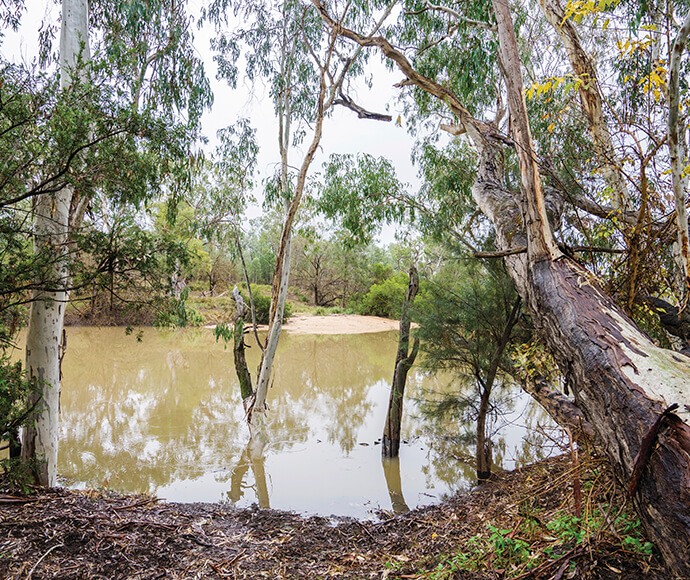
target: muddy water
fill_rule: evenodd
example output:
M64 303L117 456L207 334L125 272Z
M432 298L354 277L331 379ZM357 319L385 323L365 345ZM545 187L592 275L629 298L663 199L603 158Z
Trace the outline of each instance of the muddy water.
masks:
M224 501L243 506L254 504L309 513L367 516L379 509L397 512L439 500L445 494L473 486L473 468L461 459L472 453L471 445L458 443L447 434L467 430L462 424L440 425L421 418L419 398L448 388L449 381L411 372L406 403L400 461L382 461L377 441L382 433L398 333L327 336L282 334L275 370L275 376L268 400L269 443L260 454L247 448L248 439L230 350L215 342L210 330L144 330L140 341L120 328L70 328L63 370L59 471L67 486L105 486L119 491L152 493L171 501ZM521 396L512 396L506 405L510 412L501 420L511 423L495 436L494 460L501 466L512 469L516 461L532 459L531 447L523 440L525 422L533 424L541 417ZM257 347L250 350L250 369L258 363Z

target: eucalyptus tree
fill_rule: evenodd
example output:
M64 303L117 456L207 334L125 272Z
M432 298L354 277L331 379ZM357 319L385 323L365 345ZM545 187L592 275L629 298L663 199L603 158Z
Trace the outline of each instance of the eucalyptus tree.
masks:
M592 167L612 168L597 157L606 153L607 144L582 141L578 126L587 131L589 120L580 100L568 99L566 111L552 107L585 80L570 72L543 79L534 64L546 70L551 53L541 50L539 36L529 38L530 28L522 25L518 40L510 6L505 0L465 4L459 12L454 6L425 3L402 12L397 34L409 34L420 50L409 57L383 36L366 34L344 25L330 14L338 6L312 0L324 19L335 31L359 46L378 49L406 76L400 86L413 86L418 99L413 108L420 115L432 109L445 116L445 128L467 140L476 149L476 177L471 189L474 202L492 224L499 256L503 257L521 298L556 359L579 406L604 445L619 480L626 485L648 534L656 543L672 571L681 577L690 575L688 552L676 548L690 544L690 505L687 482L690 472L690 428L681 417L688 412L690 364L684 357L653 344L582 263L563 254L562 243L569 235L584 236L599 229L599 241L631 247L629 266L640 265L635 256L642 234L663 242L664 197L655 194L668 184L669 161L662 150L665 139L664 83L657 66L654 38L647 47L635 37L624 38L620 47L632 54L616 61L615 101L608 101L609 112L629 139L613 143L628 169L628 182L634 213L606 205L606 195L612 193L598 175L587 179ZM620 27L610 28L607 12L586 33L614 54ZM633 28L650 15L645 11L652 5L621 2L611 14L620 20L632 10L640 19L631 21ZM577 168L559 149L567 150L580 140L585 163ZM613 3L572 2L569 7L611 9ZM661 22L669 38L677 26L667 10ZM626 288L625 305L629 308L639 280L634 278ZM518 24L545 21L517 10ZM633 233L627 225L617 233L610 223L634 221ZM556 80L569 75L572 82L559 83L560 95L553 91ZM536 74L534 83L525 89L523 75ZM552 100L549 107L537 106L544 96ZM569 116L572 121L566 133L559 130ZM419 27L409 23L419 16ZM459 66L469 58L465 72ZM602 233L608 225L609 239ZM576 218L561 222L563 216Z
M52 254L56 256L47 275L54 287L34 290L26 341L26 368L30 378L41 382L40 405L35 424L25 428L22 437L22 458L27 461L37 458L42 461L36 473L37 482L42 485L55 485L57 471L59 398L60 394L60 364L66 344L63 335L64 313L69 297L69 282L68 260L70 222L82 216L88 197L79 195L73 184L66 184L53 192L39 196L34 211L34 230L35 250L36 254ZM62 5L62 28L60 38L60 89L67 92L73 84L85 83L84 63L90 60L88 17L88 5L86 0L65 0Z
M239 72L235 61L245 46L245 73L252 82L263 78L268 83L278 125L278 148L280 159L275 176L267 188L267 200L280 203L284 206L284 218L272 284L272 298L267 337L264 345L255 388L247 413L250 430L260 443L264 436L264 410L275 355L281 330L290 272L291 240L293 225L307 185L308 172L321 140L325 117L335 105L340 104L356 111L359 117L391 118L370 113L353 103L346 93L346 77L360 68L360 49L349 50L339 37L326 27L313 7L295 0L285 0L276 4L258 2L232 4L226 0L213 2L208 14L221 26L231 23L230 8L236 18L241 15L250 24L222 33L215 41L220 71L233 84ZM304 142L307 148L297 156L302 160L296 163L292 158Z
M190 144L195 137L201 108L209 103L208 85L203 82L197 58L186 63L195 66L199 76L189 75L184 66L157 74L172 84L156 85L156 75L148 69L171 55L187 54L191 37L187 32L171 35L165 49L157 50L133 65L140 74L133 77L123 64L136 62L135 53L147 50L147 40L129 35L141 32L125 26L114 37L102 32L92 58L91 43L95 30L89 26L89 4L84 0L63 1L58 70L52 68L50 45L41 52L48 70L44 75L53 86L33 123L31 138L11 155L3 185L3 207L7 211L25 211L21 204L32 198L34 253L46 266L35 271L26 352L26 367L30 378L41 383L36 424L24 430L22 455L25 460L39 459L36 480L43 485L54 485L56 472L60 381L60 364L65 351L63 324L65 308L73 286L74 262L82 225L96 199L110 198L111 204L142 204L167 183L172 192L185 185ZM141 6L135 2L105 3L93 4L93 22L110 26L117 19L112 12L121 14L121 23L133 22L126 15ZM168 13L177 4L145 3L152 13ZM25 129L24 122L10 127L2 136L7 140ZM170 24L167 20L146 19L150 27ZM187 111L186 124L179 123L179 109ZM166 105L164 113L157 114L156 99ZM124 57L127 45L138 48ZM91 217L92 227L98 228L98 217ZM173 11L184 20L183 7ZM49 79L59 77L59 88ZM175 71L182 71L183 83Z

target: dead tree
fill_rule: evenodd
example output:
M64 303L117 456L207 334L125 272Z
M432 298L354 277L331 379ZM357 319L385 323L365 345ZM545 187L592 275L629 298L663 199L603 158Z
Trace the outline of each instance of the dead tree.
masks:
M415 337L411 353L409 349L411 320L411 309L419 288L419 280L416 267L414 265L410 268L408 288L403 301L400 324L399 342L386 421L384 428L382 443L382 456L387 457L397 457L399 453L401 425L404 394L408 372L414 363L418 352L419 340Z

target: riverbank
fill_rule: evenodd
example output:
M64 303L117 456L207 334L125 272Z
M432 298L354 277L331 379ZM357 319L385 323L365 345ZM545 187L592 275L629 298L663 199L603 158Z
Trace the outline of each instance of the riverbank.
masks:
M398 516L382 513L380 521L362 522L350 519L301 517L292 513L260 509L237 509L225 504L169 504L147 496L125 496L103 491L72 492L61 489L46 490L27 498L0 496L0 577L9 579L134 578L254 578L431 579L470 578L474 579L521 578L663 579L667 577L649 550L604 461L595 458L581 464L582 518L574 518L573 469L569 458L564 456L496 476L491 482L467 494L455 496L437 505L419 509Z
M399 321L379 317L350 314L313 315L305 314L294 314L283 325L284 330L293 334L315 334L320 335L361 334L383 332L399 329Z
M312 334L327 335L372 333L399 330L399 321L385 318L342 313L342 309L319 309L294 300L291 304L292 315L287 318L284 324L284 330L296 334ZM153 326L158 313L150 307L132 308L120 308L97 310L92 310L71 304L67 312L65 322L66 326ZM218 296L208 297L196 295L189 296L188 305L195 314L189 318L195 325L213 327L220 323L230 323L234 316L234 301L228 294ZM259 330L264 330L268 327L259 325ZM315 313L326 310L325 315Z

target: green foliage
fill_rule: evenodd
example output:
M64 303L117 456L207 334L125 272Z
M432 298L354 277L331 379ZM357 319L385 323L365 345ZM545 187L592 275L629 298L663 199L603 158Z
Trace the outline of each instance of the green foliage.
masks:
M364 295L359 306L359 313L363 315L377 316L394 319L400 319L403 300L409 283L409 279L405 274L401 273L372 286L367 294Z
M40 384L36 381L28 380L20 362L11 363L4 347L0 359L0 442L11 441L16 438L20 428L32 424L34 417L41 402L39 398L33 403L28 402L30 396L40 393ZM17 491L27 494L30 490L29 485L34 482L33 471L36 461L35 459L28 463L21 462L19 458L8 458L0 461L0 488L9 491Z
M654 546L643 538L639 519L627 511L618 516L610 529L606 519L609 506L602 506L582 518L578 518L563 510L548 515L548 522L545 514L533 513L519 519L518 524L514 529L500 528L489 523L485 533L480 533L470 538L464 545L462 551L441 561L428 577L438 580L458 577L458 572L504 570L506 578L518 577L546 562L557 560L564 554L579 546L587 545L590 551L595 552L597 543L604 532L618 538L620 548L645 556L652 556Z
M382 224L398 222L409 212L410 206L405 201L405 185L398 180L391 162L383 157L377 158L367 154L360 154L356 156L333 154L325 165L324 176L324 185L320 196L316 203L317 210L340 225L352 237L346 240L350 246L369 243L379 230Z
M37 382L28 380L20 362L12 363L4 353L0 358L0 441L4 440L7 436L30 422L35 411L36 405L27 403L29 395L40 391Z
M439 3L443 10L430 10L420 9L420 4L407 0L403 4L400 17L391 31L400 45L425 48L414 53L413 64L418 72L430 78L443 79L443 84L461 98L472 114L494 104L500 71L495 58L498 48L498 37L487 29L495 23L491 3L472 1L460 3L446 2ZM410 107L407 111L412 117L410 123L414 124L438 111L440 103L421 90L414 89L415 108ZM465 18L469 22L480 25L466 25Z
M253 293L256 319L258 324L268 325L270 321L269 317L270 313L271 297L258 292ZM283 322L292 315L292 307L290 303L286 301L283 314ZM246 303L249 304L248 296L244 296L244 292L243 294Z
M470 243L474 248L482 245L481 233L486 220L474 210L474 203L471 192L471 187L475 180L476 152L465 142L455 141L441 149L428 141L416 145L414 154L415 160L419 165L423 182L419 193L416 197L419 219L419 228L437 242L454 250L462 243L459 251L466 251L466 244Z
M15 493L26 495L35 491L35 474L38 470L39 461L34 457L28 461L22 461L21 458L7 458L0 460L0 489L6 492Z
M516 298L516 294L510 280L501 264L486 265L475 262L458 262L447 264L429 286L428 299L420 303L417 318L420 325L418 335L422 341L422 350L425 356L422 363L425 368L434 371L446 370L472 381L479 377L486 377L488 370ZM507 353L502 356L502 369L508 368Z
M187 305L187 301L189 297L189 289L185 288L182 292L179 299L172 301L169 307L164 309L158 313L156 320L154 322L154 326L165 327L177 327L198 326L204 322L203 317L193 308Z

